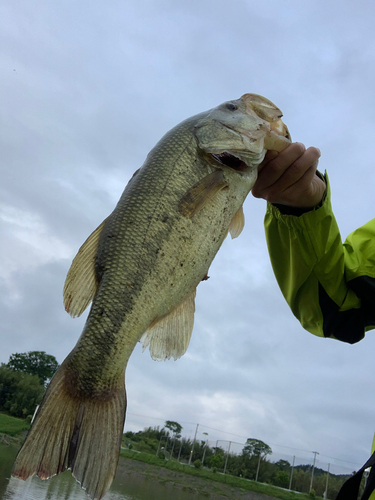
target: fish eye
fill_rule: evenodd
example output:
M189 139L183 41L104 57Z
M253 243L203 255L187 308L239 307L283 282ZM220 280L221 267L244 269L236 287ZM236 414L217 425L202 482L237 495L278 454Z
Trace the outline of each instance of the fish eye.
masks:
M230 103L226 103L227 110L228 108L231 111L236 111L238 108L239 107L234 104L229 102Z

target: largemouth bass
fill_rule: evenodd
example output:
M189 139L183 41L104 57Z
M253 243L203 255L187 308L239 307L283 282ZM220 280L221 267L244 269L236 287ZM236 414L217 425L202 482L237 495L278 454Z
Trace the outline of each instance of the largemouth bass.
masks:
M24 479L36 474L44 480L68 469L92 499L100 499L111 485L118 461L126 410L125 369L129 358L138 341L149 348L152 358L158 360L181 357L187 349L193 328L195 289L206 276L211 263L229 231L232 237L238 236L244 225L242 205L256 180L258 167L268 149L281 151L290 144L289 132L281 119L282 113L272 102L256 94L245 94L239 99L228 102L186 120L167 133L151 151L142 167L133 175L113 212L89 237L79 250L68 273L64 289L65 308L73 317L81 315L89 303L93 301L84 329L76 345L54 376L47 390L25 442L16 459L13 476Z

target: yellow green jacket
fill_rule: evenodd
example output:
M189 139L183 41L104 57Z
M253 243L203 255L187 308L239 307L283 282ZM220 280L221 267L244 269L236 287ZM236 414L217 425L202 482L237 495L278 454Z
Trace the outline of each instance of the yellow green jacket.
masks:
M292 311L306 330L318 336L334 338L344 342L353 343L360 341L364 336L366 331L375 327L375 218L349 235L343 245L338 226L331 208L330 185L326 174L327 192L321 206L306 212L268 203L265 219L266 237L271 261L275 275L282 292Z

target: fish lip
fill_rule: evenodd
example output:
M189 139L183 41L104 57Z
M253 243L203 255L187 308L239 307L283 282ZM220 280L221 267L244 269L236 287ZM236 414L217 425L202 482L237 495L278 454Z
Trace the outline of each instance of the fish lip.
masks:
M247 139L255 141L259 139L259 138L260 137L265 136L268 131L269 133L269 129L266 128L268 127L264 127L263 124L259 125L259 128L251 131L252 135L248 134L244 132L238 132L235 128L230 126L230 125L219 120L218 121L219 123L226 128L232 132L240 136L246 137ZM254 135L259 135L259 137L256 137ZM258 134L255 133L258 132L260 133Z
M257 129L248 134L244 132L239 132L227 124L220 121L220 124L232 132L246 138L247 141L254 142L263 139L263 156L259 163L262 161L267 150L274 150L278 152L281 152L292 143L292 139L288 128L283 121L280 119L271 123L265 122ZM249 166L252 167L255 165Z

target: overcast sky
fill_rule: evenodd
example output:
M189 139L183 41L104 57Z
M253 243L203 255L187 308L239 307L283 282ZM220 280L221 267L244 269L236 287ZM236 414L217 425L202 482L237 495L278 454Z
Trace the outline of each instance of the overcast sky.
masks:
M7 362L11 353L41 350L54 355L60 363L77 342L87 314L73 321L62 306L62 287L71 262L82 242L112 210L133 172L141 166L148 152L166 131L187 117L249 92L262 94L281 108L293 139L321 148L320 170L327 170L331 181L333 206L343 236L374 217L375 55L375 7L372 1L298 0L208 0L46 1L6 0L1 3L1 175L0 180L1 258L1 335L0 362ZM352 471L368 457L375 428L374 331L354 346L312 336L301 327L282 298L269 263L263 227L266 202L249 196L245 203L246 228L237 240L227 239L211 267L209 280L198 286L194 332L187 354L179 361L156 362L138 345L130 360L126 375L128 406L125 430L137 430L169 420L180 421L185 435L193 437L198 422L198 437L243 442L249 437L261 439L291 462L292 455L314 457L309 451L318 451L321 468L336 458Z

